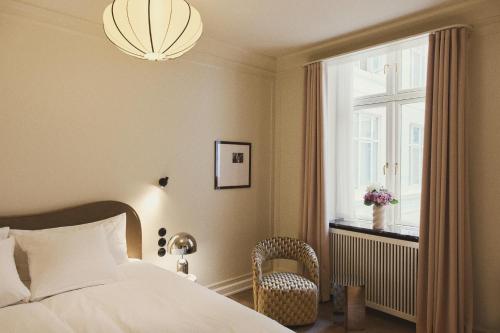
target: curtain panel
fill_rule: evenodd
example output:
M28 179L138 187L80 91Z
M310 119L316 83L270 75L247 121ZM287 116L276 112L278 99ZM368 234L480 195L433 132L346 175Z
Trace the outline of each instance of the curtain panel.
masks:
M313 247L318 257L320 266L320 288L319 292L320 300L325 301L330 300L330 262L329 239L329 225L326 212L326 202L325 197L326 193L325 174L325 134L324 125L325 121L323 103L323 68L322 63L314 63L306 66L306 78L305 82L306 98L305 132L304 183L303 212L300 234L302 239Z
M465 118L467 28L452 28L432 33L429 38L428 67L426 101L424 149L421 208L417 302L417 333L459 333L472 331L472 277L470 237L467 196L467 168Z

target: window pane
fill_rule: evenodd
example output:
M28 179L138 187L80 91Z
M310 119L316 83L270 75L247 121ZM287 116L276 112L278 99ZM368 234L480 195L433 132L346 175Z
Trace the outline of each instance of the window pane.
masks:
M360 137L371 139L372 135L372 117L373 116L369 115L360 114L359 119L360 124L359 125L359 129Z
M401 51L401 89L413 89L425 87L426 83L427 61L427 52L428 48L427 44L406 48Z
M353 87L353 96L356 98L366 96L386 93L387 87L387 77L385 73L385 70L387 62L387 55L380 55L378 56L365 57L353 63L354 68Z
M411 144L417 144L417 146L420 142L420 135L422 128L423 127L416 125L418 126L413 125L415 126L410 126L411 130Z
M360 149L359 156L359 184L368 184L372 181L371 172L372 149L371 146L372 146L370 142L360 142L359 145Z
M368 219L372 219L372 208L364 205L363 198L367 186L374 183L385 184L385 178L381 169L386 161L386 106L370 108L356 111L353 120L354 146L355 150L353 159L355 183L354 198L353 197L355 218ZM359 132L359 136L355 135Z
M401 139L400 148L401 164L400 177L401 189L400 194L401 224L419 226L420 210L420 199L422 171L423 145L424 115L424 111L425 107L424 102L415 102L417 103L403 104L401 107Z
M410 174L409 185L418 185L420 184L421 172L420 164L422 160L422 149L419 147L410 147Z

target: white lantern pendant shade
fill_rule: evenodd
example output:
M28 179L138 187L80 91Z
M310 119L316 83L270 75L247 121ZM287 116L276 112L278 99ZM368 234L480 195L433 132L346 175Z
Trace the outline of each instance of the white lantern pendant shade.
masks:
M184 0L114 0L105 10L103 14L104 31L111 42L122 51L127 54L142 59L157 61L172 59L181 56L193 47L202 34L203 26L199 12Z

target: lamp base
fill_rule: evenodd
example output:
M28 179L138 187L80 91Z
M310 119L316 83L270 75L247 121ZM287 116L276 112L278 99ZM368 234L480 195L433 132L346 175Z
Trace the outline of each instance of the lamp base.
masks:
M177 265L177 272L182 272L186 274L188 274L188 261L186 259L182 258L178 260Z

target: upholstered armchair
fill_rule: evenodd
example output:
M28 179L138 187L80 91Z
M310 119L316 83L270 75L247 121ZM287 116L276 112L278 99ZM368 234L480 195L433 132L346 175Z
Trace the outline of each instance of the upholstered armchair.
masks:
M315 322L317 316L318 302L319 270L318 260L314 251L309 245L302 241L287 237L276 237L260 241L252 251L253 275L253 290L255 310L287 326L305 325ZM279 272L263 275L262 266L265 262L273 259L289 259L297 261L303 265L305 276L289 272Z

